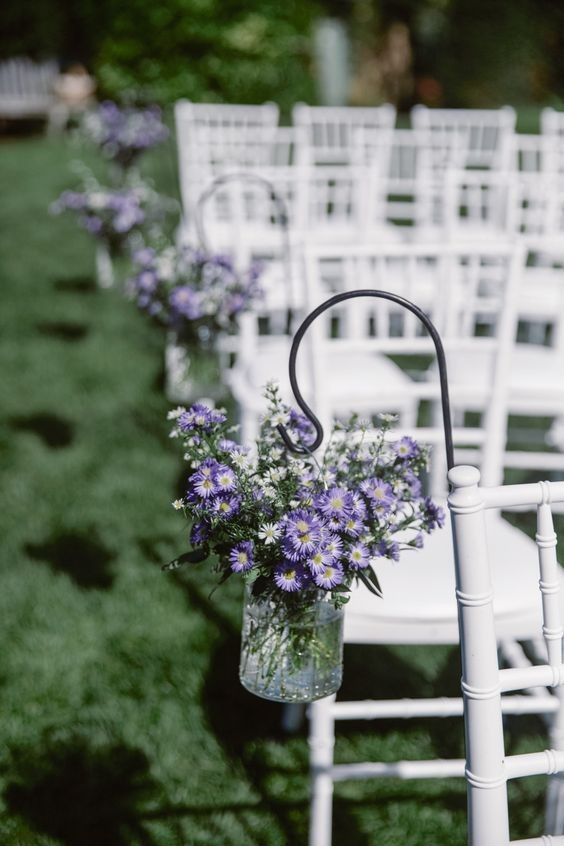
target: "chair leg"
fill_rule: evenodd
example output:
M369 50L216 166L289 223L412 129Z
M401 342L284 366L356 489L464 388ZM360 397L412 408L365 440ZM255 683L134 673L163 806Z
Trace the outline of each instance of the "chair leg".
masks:
M564 773L559 773L549 778L547 787L545 817L545 832L550 835L564 835ZM560 707L554 717L551 728L550 735L551 748L557 751L564 751L564 690L560 687L556 687L554 694L559 699Z
M335 695L311 703L309 708L310 728L309 740L310 754L311 796L309 846L331 846L332 834L332 814L333 782L331 774L335 738L334 727L334 719L331 711L331 707L335 700Z

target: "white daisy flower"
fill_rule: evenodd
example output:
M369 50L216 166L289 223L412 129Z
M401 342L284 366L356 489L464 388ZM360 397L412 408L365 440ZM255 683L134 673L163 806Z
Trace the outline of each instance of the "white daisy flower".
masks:
M180 499L176 499L176 500L172 502L172 505L175 510L181 510L183 507L183 501Z
M277 523L266 523L259 528L258 533L258 538L264 541L267 546L275 542L280 536L281 530Z
M186 408L182 406L178 406L177 408L169 411L167 415L167 420L174 420L179 418L186 410Z

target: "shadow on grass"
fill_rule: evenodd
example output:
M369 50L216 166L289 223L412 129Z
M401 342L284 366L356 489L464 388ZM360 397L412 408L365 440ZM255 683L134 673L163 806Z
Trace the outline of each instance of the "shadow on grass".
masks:
M121 743L109 743L99 747L91 745L87 738L80 736L61 741L46 740L40 749L26 747L12 751L12 761L3 798L10 812L22 817L40 833L56 838L65 846L126 846L133 843L151 846L155 842L143 826L144 804L158 796L157 784L149 776L149 761L141 750L129 747Z
M47 562L53 570L66 573L79 587L87 589L109 589L112 585L114 579L109 567L114 556L98 540L78 534L69 533L58 535L43 543L37 544L26 544L25 549L26 553L34 559Z
M79 341L85 338L89 331L89 326L82 323L67 321L54 321L52 322L41 322L36 324L37 330L42 334L56 338L71 343Z
M75 277L63 278L53 280L53 285L57 291L80 294L87 294L96 293L97 287L94 277L88 276L77 276Z
M29 416L12 418L9 422L10 426L19 431L26 431L37 435L44 443L47 446L54 449L68 446L72 443L74 436L74 428L72 424L59 416L48 413L38 413Z

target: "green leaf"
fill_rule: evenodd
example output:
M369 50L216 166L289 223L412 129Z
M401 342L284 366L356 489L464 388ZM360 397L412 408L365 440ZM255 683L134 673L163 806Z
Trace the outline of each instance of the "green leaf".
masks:
M376 589L379 596L382 597L383 593L377 577L375 572L370 565L365 571L366 574Z
M210 556L210 550L208 545L204 545L203 547L194 549L179 556L167 564L163 565L161 569L166 572L175 570L188 563L196 564L204 561Z
M370 567L365 570L358 570L357 575L365 585L369 591L380 598L383 596L382 592L377 579L374 573Z
M348 586L344 584L338 584L331 587L331 592L350 592L351 588Z

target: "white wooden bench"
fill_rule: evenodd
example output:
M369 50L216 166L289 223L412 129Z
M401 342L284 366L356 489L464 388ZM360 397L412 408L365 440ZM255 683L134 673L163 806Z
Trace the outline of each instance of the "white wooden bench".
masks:
M31 118L49 118L56 101L54 90L54 86L59 73L57 62L53 60L37 63L27 58L19 57L0 62L0 120L6 119L13 120Z

